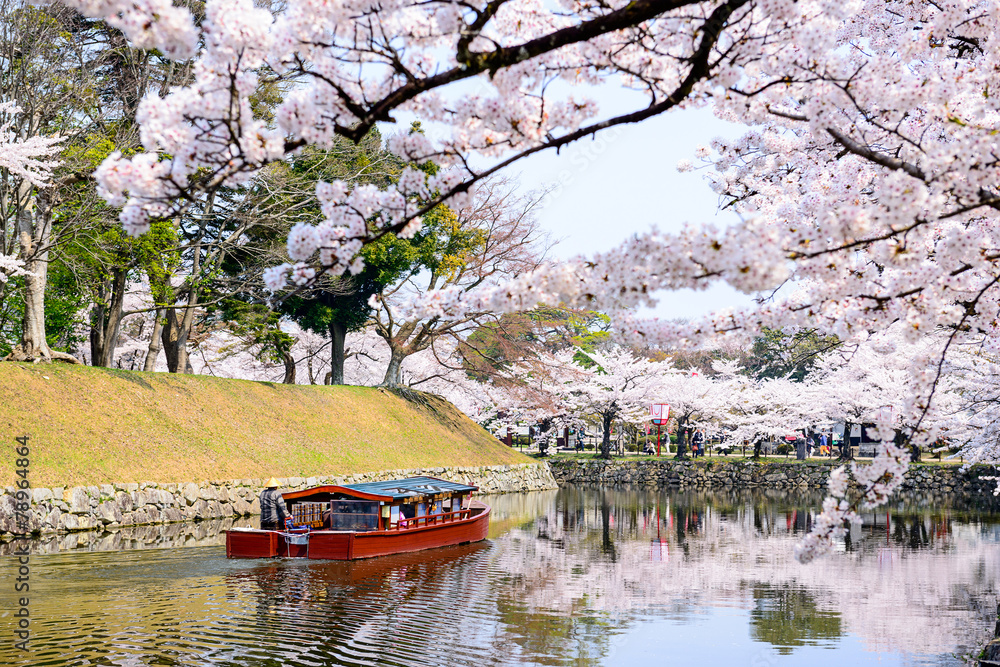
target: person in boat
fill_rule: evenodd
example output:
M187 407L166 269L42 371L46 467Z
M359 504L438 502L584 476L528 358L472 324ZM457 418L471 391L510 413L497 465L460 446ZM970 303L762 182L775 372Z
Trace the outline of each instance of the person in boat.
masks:
M281 495L278 491L278 482L272 477L266 483L266 487L260 496L261 515L260 526L262 530L279 530L285 527L285 519L289 516L286 505Z
M410 504L401 504L400 507L400 512L399 516L401 520L411 519L415 517L416 511L414 505ZM402 525L406 525L404 522Z

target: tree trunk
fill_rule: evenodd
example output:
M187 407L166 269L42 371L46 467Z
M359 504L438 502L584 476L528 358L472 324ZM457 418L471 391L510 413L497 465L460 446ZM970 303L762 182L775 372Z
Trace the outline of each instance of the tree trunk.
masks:
M23 360L37 361L42 360L47 361L51 360L51 353L46 340L44 307L45 307L44 297L47 280L47 259L38 259L25 262L25 269L30 273L24 277L24 311L22 319L22 332L21 341L18 347L11 355L15 356L20 352Z
M344 385L345 346L346 334L346 327L340 322L330 321L329 328L331 343L331 370L330 381L326 384L339 385Z
M178 342L180 323L176 309L172 308L167 308L161 332L161 344L166 356L168 372L177 374L179 366L177 340Z
M197 303L197 292L192 291L189 296L187 307L182 310L183 316L177 313L182 309L174 308L167 308L165 322L161 335L162 345L167 357L168 371L172 373L185 373L189 374L193 373L186 345L193 325L194 307Z
M400 385L402 380L401 373L401 365L406 356L399 348L392 350L391 356L382 385L391 387Z
M285 352L282 354L285 371L283 382L285 384L296 384L296 367L295 360L289 352Z
M65 353L51 350L47 342L45 330L45 291L47 284L48 250L51 234L51 222L50 197L47 190L42 190L37 198L37 211L29 204L18 212L17 219L20 251L25 263L24 269L29 272L24 278L24 308L21 341L6 359L15 361L48 362L59 360L71 363L81 363L74 356ZM26 198L29 192L22 192Z
M614 412L606 412L602 414L602 427L603 433L602 438L600 458L609 459L611 458L611 448L610 435L611 427L614 416Z
M690 429L687 426L687 419L678 420L677 437L677 452L674 459L687 459L687 437Z
M188 374L193 374L193 369L190 360L187 348L187 344L193 324L195 309L198 299L198 293L192 289L189 295L188 306L185 310L178 333L176 354L178 362L179 371Z
M606 491L602 491L601 496L602 545L602 552L610 557L610 561L613 562L617 561L615 547L611 532L611 507L607 497Z
M157 358L162 346L161 336L164 328L165 309L161 308L156 308L155 315L154 325L144 364L143 370L147 372L154 372Z
M95 366L108 367L112 365L115 351L118 343L126 284L126 273L125 269L115 268L111 279L101 286L98 296L99 301L94 307L91 313L90 343L91 351L91 364Z
M909 445L910 453L910 462L921 462L921 450L919 446L912 444ZM908 439L901 429L895 433L894 442L895 445L902 448L906 447Z
M844 461L853 459L850 434L852 423L847 421L845 424L845 428L841 443L841 450L839 459Z

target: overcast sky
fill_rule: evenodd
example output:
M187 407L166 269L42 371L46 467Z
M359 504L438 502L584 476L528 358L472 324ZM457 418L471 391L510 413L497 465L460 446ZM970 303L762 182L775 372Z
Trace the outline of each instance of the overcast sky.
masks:
M717 136L735 138L741 134L741 127L718 120L707 109L667 113L651 120L571 145L558 155L553 151L542 152L513 166L510 175L520 174L521 186L526 189L562 184L547 201L538 217L560 242L553 251L557 258L588 255L611 248L633 235L647 230L655 224L663 231L677 231L684 222L698 223L709 221L722 225L735 220L734 214L718 212L718 198L708 185L703 171L679 173L675 167L681 159L693 160L697 145L706 145ZM724 285L701 292L688 290L664 295L655 315L668 318L700 316L720 307L750 304L749 298Z

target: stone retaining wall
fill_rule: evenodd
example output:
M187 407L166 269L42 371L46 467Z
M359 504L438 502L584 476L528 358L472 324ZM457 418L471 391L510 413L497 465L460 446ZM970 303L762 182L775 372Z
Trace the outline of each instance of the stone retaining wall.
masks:
M624 460L568 459L550 460L549 465L555 479L561 484L636 485L656 487L750 488L825 488L830 471L839 464L831 462L756 462L744 460L724 461L680 461L662 459ZM996 481L981 478L996 473L992 468L977 466L967 469L957 466L914 465L907 473L902 490L922 492L932 497L949 495L986 496L992 499Z
M196 483L157 483L151 482L31 489L31 506L27 513L31 533L37 534L70 532L256 515L260 513L259 497L264 481L260 478ZM545 463L496 466L436 468L385 471L339 476L278 478L282 490L299 490L323 484L348 484L425 475L478 486L481 493L503 493L557 488L556 483ZM16 489L8 486L0 500L0 536L24 532L15 525Z

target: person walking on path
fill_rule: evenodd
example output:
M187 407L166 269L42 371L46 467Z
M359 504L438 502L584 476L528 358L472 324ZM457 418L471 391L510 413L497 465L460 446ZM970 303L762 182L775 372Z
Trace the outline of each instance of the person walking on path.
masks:
M260 518L260 526L262 530L280 530L285 528L285 519L289 516L286 505L281 494L277 491L278 483L272 476L266 483L266 489L261 493L260 498L261 513Z
M821 433L819 437L819 452L821 456L829 453L828 447L827 438L825 433Z

